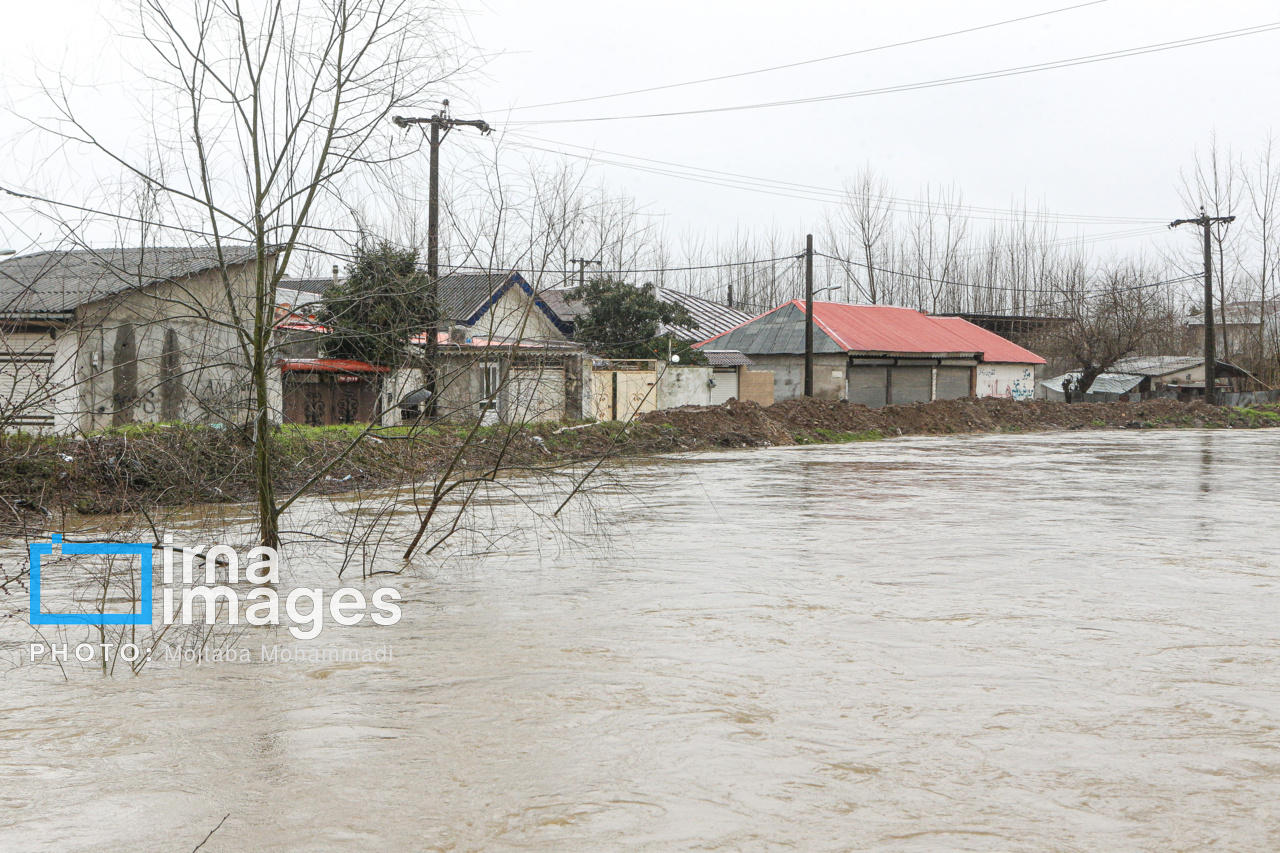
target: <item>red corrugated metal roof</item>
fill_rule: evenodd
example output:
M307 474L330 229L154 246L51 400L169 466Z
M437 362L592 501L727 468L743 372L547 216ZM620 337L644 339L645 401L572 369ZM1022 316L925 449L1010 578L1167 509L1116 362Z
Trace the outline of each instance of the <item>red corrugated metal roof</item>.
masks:
M389 372L389 367L377 366L361 361L348 359L334 359L317 358L313 359L290 359L280 361L281 371L337 372L342 373L364 373L371 372L380 373Z
M971 342L940 325L933 318L913 309L886 306L864 306L825 302L814 302L814 320L841 349L849 351L947 353L980 352ZM804 300L795 300L791 303L803 312L805 308Z
M888 306L851 305L842 303L814 302L814 319L818 332L827 336L838 348L849 352L943 354L980 354L985 362L1044 363L1043 358L995 334L959 318L932 317L914 309ZM805 301L797 298L730 331L701 342L698 346L703 349L713 342L727 342L733 333L791 306L803 315Z

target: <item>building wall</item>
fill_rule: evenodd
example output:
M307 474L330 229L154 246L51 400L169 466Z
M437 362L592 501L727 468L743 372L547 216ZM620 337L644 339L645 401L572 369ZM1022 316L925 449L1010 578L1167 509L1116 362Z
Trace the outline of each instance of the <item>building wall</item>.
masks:
M774 372L774 400L779 401L804 396L804 357L800 355L763 355L747 353L759 370ZM846 397L845 372L848 360L847 354L814 354L814 398L840 401Z
M713 368L705 366L688 366L678 367L659 363L656 391L656 408L661 409L674 408L687 405L711 405L711 381Z
M978 364L977 371L976 393L978 397L987 397L1008 398L1018 400L1032 400L1036 392L1035 365L1027 364L995 363Z
M526 339L535 340L565 340L564 336L536 304L532 297L517 285L512 285L470 329L470 336L506 340Z
M250 415L253 391L250 371L236 326L237 313L243 323L251 316L254 265L244 265L231 270L231 300L217 270L177 282L159 283L80 306L71 331L76 343L67 345L74 366L66 369L76 393L59 401L59 422L65 429L96 430L124 423L142 423L176 420L201 423L244 423ZM269 405L274 406L273 421L280 422L281 391L278 371L270 370Z
M563 420L566 416L567 362L582 359L578 353L517 356L514 363L508 351L496 350L490 353L480 350L444 352L441 357L437 387L439 398L437 414L443 421L466 422L480 418L486 422L531 423ZM386 385L386 395L390 403L383 425L399 423L399 402L411 393L425 387L426 381L420 368L401 368L392 374Z

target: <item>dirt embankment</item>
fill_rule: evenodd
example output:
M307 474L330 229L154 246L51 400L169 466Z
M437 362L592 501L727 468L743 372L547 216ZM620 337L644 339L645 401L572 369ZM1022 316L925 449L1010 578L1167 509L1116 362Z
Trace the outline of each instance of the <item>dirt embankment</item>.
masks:
M273 449L278 494L284 496L308 482L316 493L332 493L433 480L448 468L479 474L497 468L514 471L608 459L618 461L672 452L731 447L755 447L865 440L905 435L1127 428L1247 428L1280 426L1280 407L1230 408L1163 400L1134 403L1076 404L968 399L874 409L837 402L797 399L767 407L737 400L717 407L689 407L648 413L629 425L614 423L485 428L472 435L469 428L443 427L427 430L386 429L348 448L360 428L282 428ZM157 426L87 437L36 437L20 434L0 435L0 528L28 524L37 517L69 510L83 513L116 512L141 508L246 500L253 496L252 448L244 437L230 431L188 426Z
M907 435L1129 428L1245 428L1280 426L1280 407L1241 409L1163 399L1134 403L1068 403L998 399L965 399L873 409L846 403L799 398L764 408L752 403L733 401L720 407L688 407L645 414L642 419L648 424L665 424L696 439L698 446L753 446L797 444Z

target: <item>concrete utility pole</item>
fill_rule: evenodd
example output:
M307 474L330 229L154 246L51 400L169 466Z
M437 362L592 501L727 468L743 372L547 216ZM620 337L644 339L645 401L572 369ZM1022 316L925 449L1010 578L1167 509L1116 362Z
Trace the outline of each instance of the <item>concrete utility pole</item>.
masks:
M1180 219L1170 223L1170 229L1187 223L1202 226L1203 232L1204 286L1205 290L1204 313L1204 360L1205 382L1205 402L1211 405L1216 403L1216 345L1213 300L1212 271L1211 228L1214 223L1228 224L1234 221L1235 216L1208 217L1202 205L1199 217L1192 219Z
M591 260L575 258L568 261L579 266L579 287L585 286L585 269L587 265L591 265L602 266L601 260Z
M806 306L805 341L804 382L804 396L813 397L813 371L814 324L813 313L813 237L810 233L806 238L805 266Z
M463 120L451 118L448 110L449 102L446 98L442 103L442 110L428 118L393 116L392 121L398 127L407 129L412 125L430 125L428 137L430 148L429 171L429 206L427 267L429 294L436 317L426 331L427 357L429 372L427 386L430 396L427 405L429 411L434 411L436 403L436 366L438 346L437 336L439 317L439 264L438 249L439 227L439 151L441 142L454 126L468 126L477 128L483 134L491 134L492 128L484 120Z

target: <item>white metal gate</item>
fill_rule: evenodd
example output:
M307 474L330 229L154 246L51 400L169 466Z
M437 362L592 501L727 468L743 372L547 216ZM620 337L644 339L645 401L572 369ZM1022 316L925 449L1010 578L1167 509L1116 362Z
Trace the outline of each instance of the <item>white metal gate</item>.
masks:
M714 368L712 378L715 384L711 389L711 405L719 405L739 396L739 382L738 367L730 368Z

